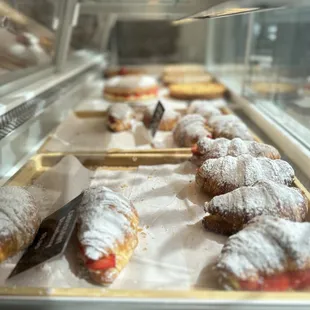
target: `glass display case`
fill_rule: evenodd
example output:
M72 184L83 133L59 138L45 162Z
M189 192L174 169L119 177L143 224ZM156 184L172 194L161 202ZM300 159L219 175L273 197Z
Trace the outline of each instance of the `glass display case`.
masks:
M308 235L310 229L308 210L310 203L310 66L308 62L308 20L310 4L302 0L249 1L131 0L46 0L32 1L6 0L0 2L0 309L86 309L225 309L289 309L293 308L308 309L310 305L309 278L310 245Z

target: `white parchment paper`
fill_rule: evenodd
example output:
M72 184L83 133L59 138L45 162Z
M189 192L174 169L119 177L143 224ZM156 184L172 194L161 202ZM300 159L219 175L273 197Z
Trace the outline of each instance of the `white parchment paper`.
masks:
M217 288L216 281L212 268L226 238L206 231L202 228L201 219L204 213L202 206L208 197L197 191L194 180L195 168L189 162L175 165L141 166L134 170L104 170L90 171L81 165L79 161L73 156L66 156L54 167L40 176L29 189L41 206L41 216L45 217L59 208L76 196L91 183L100 186L107 186L132 200L139 214L141 230L139 234L139 243L131 260L119 277L110 287L117 289L189 289L195 287L212 289ZM58 287L92 287L80 262L77 257L78 249L73 236L65 255L58 259L28 271L8 281L6 279L16 263L18 256L11 259L0 265L0 279L1 285L30 286L49 288Z

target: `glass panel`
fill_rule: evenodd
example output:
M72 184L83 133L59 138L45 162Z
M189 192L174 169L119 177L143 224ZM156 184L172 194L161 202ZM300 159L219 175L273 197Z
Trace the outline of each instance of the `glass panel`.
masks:
M0 73L1 75L31 67L51 63L54 55L55 33L52 26L57 26L56 14L58 1L40 0L41 1L31 0L26 1L22 0L6 0L0 2Z
M251 51L249 61L249 69L247 73L245 84L245 95L259 107L272 117L287 130L293 134L298 138L306 145L310 146L310 99L309 95L310 57L309 49L310 43L309 34L310 20L309 22L310 8L296 8L294 9L286 9L255 14L255 19L253 27L253 31Z

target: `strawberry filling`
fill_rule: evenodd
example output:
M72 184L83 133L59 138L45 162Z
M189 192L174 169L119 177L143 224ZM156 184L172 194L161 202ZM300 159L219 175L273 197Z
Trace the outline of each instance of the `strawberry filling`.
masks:
M85 252L83 247L79 243L79 248L81 252L85 258L86 259L86 263L85 263L87 268L93 270L105 270L111 268L115 268L116 266L116 259L115 254L111 254L100 259L96 260L89 259L85 257Z
M270 276L262 277L260 281L247 281L247 280L239 282L241 289L246 290L255 291L253 290L264 291L275 291L298 290L305 289L310 287L310 269L302 271L296 271L286 272L279 274Z
M122 67L119 71L119 75L126 75L128 72L128 70L124 67Z
M200 155L200 152L199 152L197 144L196 144L192 146L191 151L194 155Z

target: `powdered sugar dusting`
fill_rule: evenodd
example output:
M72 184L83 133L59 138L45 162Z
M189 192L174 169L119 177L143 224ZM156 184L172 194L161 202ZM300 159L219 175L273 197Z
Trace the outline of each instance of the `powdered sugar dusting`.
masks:
M165 109L164 113L162 117L162 119L163 121L168 120L172 120L177 119L180 117L180 113L172 109L165 104L163 104L163 105ZM145 113L149 119L150 118L152 117L154 112L157 105L156 103L155 105L148 106L145 112Z
M269 180L286 185L291 185L294 177L294 170L288 163L282 160L273 160L261 157L256 158L249 155L242 155L237 157L228 156L215 159L206 160L199 169L196 176L196 181L198 185L208 192L211 191L213 195L223 194L233 190L242 186L250 186L260 180Z
M221 115L222 113L218 108L211 105L206 104L206 103L194 101L190 106L188 109L188 113L195 113L200 115L207 119L211 118L213 116Z
M118 76L108 79L106 83L106 87L116 87L123 88L127 89L148 87L152 87L157 85L156 79L150 76L142 75L134 76L136 75L130 75L126 76Z
M223 248L217 264L217 268L223 278L227 278L228 275L232 275L239 280L245 280L251 278L256 278L260 275L271 275L278 272L282 272L289 268L301 269L306 267L309 261L310 245L310 223L298 223L283 219L273 217L261 216L254 219L241 231L229 238Z
M214 197L210 202L205 204L205 209L208 213L221 216L224 220L228 219L233 223L242 223L244 224L256 216L263 215L269 215L288 219L294 221L301 221L305 220L308 202L299 189L295 188L290 188L284 185L269 181L259 181L250 187L241 187L229 193Z
M79 210L78 223L78 239L85 251L85 255L91 259L96 260L103 256L108 254L118 243L123 243L126 233L132 233L132 229L130 223L130 219L132 215L132 206L129 200L124 197L120 194L116 193L105 187L92 187L85 191Z
M178 123L173 132L174 141L176 142L178 146L182 147L186 146L190 147L195 143L201 138L207 136L212 136L209 132L205 127L205 119L201 115L195 114L190 114L183 117Z
M37 227L34 227L34 220L30 219L37 219L36 222L39 222L39 211L34 199L30 193L21 187L13 186L0 187L0 238L9 238L16 239L17 244L20 249L27 245L34 235Z
M114 118L121 120L131 120L133 117L133 109L126 104L122 103L114 103L114 104L110 106L108 110L108 114Z
M272 146L254 141L243 141L242 139L238 138L231 140L224 138L219 138L214 140L207 137L204 137L197 142L198 155L194 154L191 160L198 165L201 165L205 160L213 158L218 158L226 156L231 156L235 157L246 154L250 155L254 157L266 157L274 159L279 159L280 155L278 151Z

